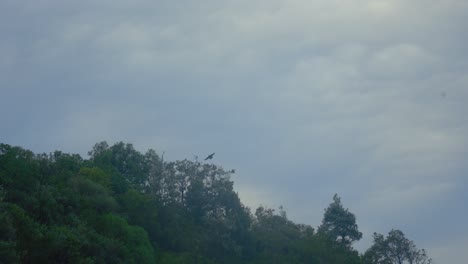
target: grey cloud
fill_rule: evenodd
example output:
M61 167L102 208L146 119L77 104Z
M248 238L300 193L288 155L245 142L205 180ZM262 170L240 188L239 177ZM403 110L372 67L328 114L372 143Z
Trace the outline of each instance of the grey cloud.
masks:
M468 5L462 1L352 1L254 1L90 1L67 3L56 1L5 1L0 4L0 112L1 141L24 146L40 152L57 149L84 154L97 140L128 141L143 149L149 147L166 152L169 158L186 158L217 151L216 162L239 171L234 180L243 200L252 207L261 203L273 206L283 204L294 220L317 225L334 192L338 192L347 206L356 213L366 238L359 249L366 249L373 231L386 233L393 223L404 226L415 240L434 250L434 259L448 264L454 251L438 242L445 234L466 237L466 230L455 231L467 216L461 209L451 218L431 217L426 204L433 205L433 210L449 213L446 203L463 209L467 183L463 176L466 168L468 119L465 115L468 85L465 19Z

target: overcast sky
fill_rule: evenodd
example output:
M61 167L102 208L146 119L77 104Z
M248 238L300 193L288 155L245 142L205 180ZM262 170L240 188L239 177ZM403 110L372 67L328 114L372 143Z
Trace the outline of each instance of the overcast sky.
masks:
M37 152L65 151L84 155L97 142L105 140L112 144L117 141L133 143L138 150L155 149L170 160L199 157L216 152L213 162L227 169L237 169L233 179L243 202L254 208L260 204L276 208L282 204L292 220L317 227L334 193L340 194L345 207L355 214L364 239L355 246L362 251L370 245L372 232L387 233L393 228L400 229L421 248L426 248L438 264L465 263L468 244L468 59L466 18L468 14L468 0L287 0L186 0L132 1L112 0L90 1L0 0L0 142L24 147Z

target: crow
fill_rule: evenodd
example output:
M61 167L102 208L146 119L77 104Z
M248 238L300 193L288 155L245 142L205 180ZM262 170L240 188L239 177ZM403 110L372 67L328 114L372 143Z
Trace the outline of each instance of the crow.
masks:
M215 153L211 153L213 154L208 155L204 160L212 159Z

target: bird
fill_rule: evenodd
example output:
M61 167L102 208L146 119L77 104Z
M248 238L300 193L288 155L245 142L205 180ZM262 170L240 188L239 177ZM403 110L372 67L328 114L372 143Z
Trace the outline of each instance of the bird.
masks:
M215 153L211 153L213 154L208 155L204 160L212 159Z

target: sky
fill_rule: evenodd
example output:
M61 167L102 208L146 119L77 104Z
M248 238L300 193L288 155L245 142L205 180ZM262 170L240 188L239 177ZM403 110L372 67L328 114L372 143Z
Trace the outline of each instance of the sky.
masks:
M275 208L283 206L292 221L318 226L334 194L338 193L345 207L355 214L364 238L354 246L362 252L371 245L373 231L386 234L392 229L400 229L421 248L425 248L437 263L456 264L465 262L468 245L468 161L468 29L466 25L468 1L462 0L287 0L208 0L152 1L94 0L70 1L36 0L0 0L0 142L21 146L39 153L57 150L85 155L95 143L105 140L111 144L120 141L131 143L139 150L154 149L170 160L199 157L215 152L213 163L237 172L232 178L243 203L254 209L260 204Z

